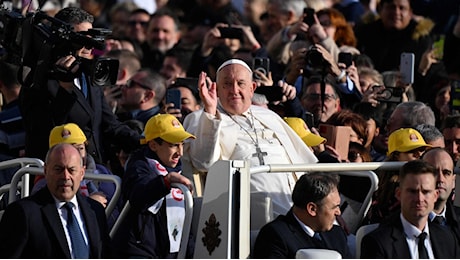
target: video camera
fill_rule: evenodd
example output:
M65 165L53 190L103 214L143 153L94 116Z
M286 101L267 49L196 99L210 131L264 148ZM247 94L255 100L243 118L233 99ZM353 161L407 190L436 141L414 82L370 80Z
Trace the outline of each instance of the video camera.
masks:
M69 81L74 78L80 76L82 72L90 76L93 84L99 86L111 85L115 84L118 72L118 60L97 57L93 60L77 57L77 63L81 64L81 68L76 74L56 68L55 63L59 58L69 55L75 55L76 51L84 47L90 49L104 50L105 46L104 44L105 36L109 35L112 31L104 29L91 29L86 32L74 32L71 25L60 20L49 16L42 12L30 13L25 17L17 12L0 9L0 43L6 51L5 60L16 65L27 67L36 73L45 75L31 75L34 77L33 81L37 80L37 76L42 77L46 75L50 78L65 81Z

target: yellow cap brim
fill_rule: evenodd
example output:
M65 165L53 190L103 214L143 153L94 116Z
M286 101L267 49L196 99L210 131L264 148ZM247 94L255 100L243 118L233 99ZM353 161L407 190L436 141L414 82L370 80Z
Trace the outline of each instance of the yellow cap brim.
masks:
M387 156L388 156L395 151L402 152L408 152L415 149L423 147L429 148L427 147L432 147L432 145L428 144L423 145L421 144L415 144L413 145L406 146L397 150L394 150L390 152L390 151L387 152Z
M304 143L311 147L319 145L327 141L326 140L326 139L322 137L312 133L309 133L303 137L302 136L302 141L303 139Z

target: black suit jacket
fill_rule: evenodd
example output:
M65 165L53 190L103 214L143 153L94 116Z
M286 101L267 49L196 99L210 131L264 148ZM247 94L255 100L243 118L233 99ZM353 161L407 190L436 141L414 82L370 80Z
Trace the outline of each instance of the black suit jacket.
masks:
M81 128L87 138L88 142L87 150L98 162L105 160L102 142L102 138L108 138L111 142L120 146L127 151L134 150L140 146L139 141L140 137L138 133L120 122L112 112L105 99L102 88L88 85L88 97L86 98L80 90L75 87L70 92L59 86L58 81L54 80L47 80L47 86L25 86L21 89L20 108L25 122L26 140L26 155L29 157L39 158L43 160L49 147L48 141L50 132L53 127L67 123L75 123Z
M365 236L362 241L361 248L361 258L388 259L407 259L411 257L399 213L390 216L386 222L381 224L378 228ZM435 258L451 259L460 257L456 239L453 233L446 227L436 224L429 223L430 240Z
M46 187L29 197L16 201L8 206L0 222L0 258L71 258L70 252L61 220L53 198L47 187ZM105 258L109 257L109 239L105 213L103 208L100 204L94 200L77 195L77 198L86 228L90 253L90 258Z
M283 215L278 216L275 220L265 225L260 231L255 242L253 257L256 258L295 258L295 254L299 249L318 248L314 241L302 228L295 218L291 209L285 216ZM342 258L352 258L347 243L347 238L345 232L341 227L334 225L330 231L321 233L321 236L325 244L324 249L330 249L339 252L342 256Z
M448 201L446 205L446 215L445 213L447 225L451 228L454 233L456 237L458 242L460 243L460 207L454 206L452 202L453 201Z

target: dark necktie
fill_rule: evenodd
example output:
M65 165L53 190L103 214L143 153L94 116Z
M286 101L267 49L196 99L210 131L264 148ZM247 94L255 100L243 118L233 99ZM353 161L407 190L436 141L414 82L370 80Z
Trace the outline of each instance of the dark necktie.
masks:
M85 259L89 258L89 254L88 247L85 242L84 238L75 215L74 214L72 209L74 205L70 202L63 204L67 211L67 228L71 241L73 255L75 259Z
M313 240L317 247L318 248L325 248L324 242L320 235L320 234L315 232L313 236Z
M445 218L442 216L436 216L432 221L432 223L435 223L441 225L446 225Z
M419 242L418 240L418 245L419 259L428 259L428 253L426 248L424 242L427 236L427 233L423 232L418 236Z
M88 94L88 89L86 80L85 75L83 72L80 79L81 90L83 94L85 97L86 99Z

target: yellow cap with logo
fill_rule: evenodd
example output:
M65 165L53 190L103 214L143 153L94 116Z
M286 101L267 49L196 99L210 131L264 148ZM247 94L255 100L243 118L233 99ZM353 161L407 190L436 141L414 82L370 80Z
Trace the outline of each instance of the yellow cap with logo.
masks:
M50 133L49 140L49 146L50 148L55 145L61 143L77 144L81 144L86 143L87 139L85 135L79 126L73 123L67 123L69 124L64 124L53 128Z
M144 130L144 137L141 141L141 144L145 144L150 141L156 138L160 138L167 142L174 144L182 142L187 139L191 138L195 139L196 137L189 133L185 131L185 130L179 121L175 116L168 114L157 114L149 119L146 124Z
M417 130L410 128L402 128L397 130L390 134L388 141L388 156L395 151L402 152L406 152L422 147L430 147L432 146L426 143L421 135Z

